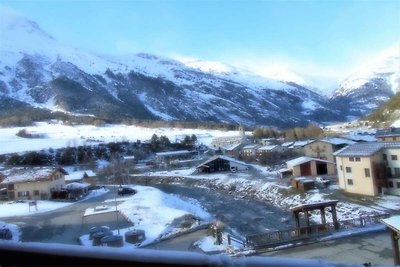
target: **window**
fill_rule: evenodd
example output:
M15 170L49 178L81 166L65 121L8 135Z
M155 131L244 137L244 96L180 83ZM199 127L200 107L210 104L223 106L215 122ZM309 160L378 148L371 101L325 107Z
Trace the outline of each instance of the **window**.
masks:
M392 172L390 167L388 167L387 170L387 175L388 177L392 177Z
M395 177L400 177L400 168L396 167L395 166L394 171Z
M400 188L400 182L396 182L396 186L399 190Z
M40 191L38 190L34 190L33 194L35 195L33 196L39 196L40 195Z
M343 170L343 166L341 164L340 166L340 170L342 171Z
M364 170L365 174L365 177L370 177L371 176L370 171L370 169L369 168L365 168Z
M391 181L389 181L388 184L389 188L393 188L394 186L393 182Z
M353 179L347 179L348 186L349 185L353 185Z
M385 137L382 137L382 141L385 141Z
M354 157L349 157L349 161L354 162Z
M346 167L346 173L351 173L352 172L351 167Z
M387 160L387 154L383 154L382 157L383 155L383 160Z
M395 160L393 161L397 160L397 155L391 155L391 160Z
M356 157L355 160L356 162L360 162L361 161L360 157Z
M392 140L395 141L396 141L396 137L392 137Z

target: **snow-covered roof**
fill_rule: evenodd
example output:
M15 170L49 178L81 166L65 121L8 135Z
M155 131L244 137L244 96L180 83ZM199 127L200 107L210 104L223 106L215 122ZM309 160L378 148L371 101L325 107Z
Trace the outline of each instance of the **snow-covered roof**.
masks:
M0 184L19 183L33 181L41 181L48 180L51 175L56 171L60 171L64 174L68 173L63 169L62 168L42 167L38 167L28 168L23 167L19 168L15 168L8 170L2 173L7 177Z
M312 142L314 142L314 140L306 140L302 141L297 141L292 144L291 147L302 147Z
M214 148L214 150L218 150L220 148L224 150L231 151L236 149L242 145L242 143L233 143L231 144L227 144L221 145L216 148Z
M247 145L242 148L244 149L255 149L261 145L255 144L251 144L253 145Z
M219 158L224 160L232 162L246 166L250 166L249 165L241 161L239 161L233 158L221 155L217 155L219 156L215 156L207 160L196 167L197 168L198 168L217 159Z
M270 151L276 148L277 147L279 146L277 145L265 145L267 146L263 146L257 149L258 150Z
M378 138L387 137L393 137L400 136L400 128L390 127L392 128L384 129L380 129L376 131L376 135L374 135Z
M330 163L334 164L334 162L318 159L310 157L304 156L287 161L286 164L289 166L297 166L304 163L311 161L317 161L321 162Z
M382 219L381 222L393 230L400 233L400 215L396 215L398 216L391 216L390 218Z
M356 143L352 145L346 147L334 153L335 156L344 157L353 157L351 156L365 157L373 155L380 151L381 149L388 148L400 148L400 143L398 142L364 142L362 143Z
M65 188L70 190L79 189L84 189L90 187L90 184L88 183L83 183L74 182L70 183L66 185L65 184Z
M281 144L281 146L286 147L288 147L294 144L294 142L285 142Z
M190 151L186 150L180 150L178 151L174 151L160 152L156 153L156 156L165 156L180 155L192 153Z
M80 171L69 172L69 174L65 176L65 180L68 181L75 181L83 179L85 177L85 173L88 175L86 176L93 177L97 175L91 170L82 170Z
M356 143L353 141L345 138L335 137L328 137L320 140L320 141L328 143L334 145L341 145L345 144L350 145Z

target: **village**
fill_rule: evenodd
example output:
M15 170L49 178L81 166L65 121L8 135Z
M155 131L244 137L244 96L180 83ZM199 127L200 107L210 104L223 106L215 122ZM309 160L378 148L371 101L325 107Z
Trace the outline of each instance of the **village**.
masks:
M231 230L218 232L218 224L225 224L229 227L229 221L223 222L213 219L201 212L188 217L185 221L186 226L169 232L160 239L159 233L145 233L146 229L128 227L122 231L126 236L115 235L103 244L118 247L132 242L138 247L167 238L178 233L205 227L212 229L213 242L220 246L229 239L229 246L236 241L236 250L270 249L283 244L301 242L325 236L339 230L371 226L388 222L388 230L400 208L400 164L397 159L400 154L400 128L391 128L357 133L326 136L321 138L297 141L280 140L275 138L255 139L240 126L238 131L226 136L213 137L207 142L199 135L193 148L158 152L147 161L137 161L134 156L124 156L111 168L114 173L113 179L104 180L104 173L95 168L90 169L80 166L2 166L0 173L1 200L9 205L25 203L32 210L37 209L41 201L67 202L74 203L84 199L95 190L112 190L116 188L127 189L127 194L118 194L118 212L129 221L135 221L138 225L138 218L133 218L132 209L123 208L124 201L141 195L142 188L133 185L151 186L168 183L212 188L245 199L256 199L288 211L294 215L290 218L281 218L281 223L289 222L285 229L271 228L267 231L244 235ZM112 201L107 201L92 208L92 214L100 214L114 211ZM80 236L81 245L90 246L94 245L93 234ZM111 229L96 227L100 237ZM129 173L129 169L121 167L135 165L135 173ZM3 239L11 239L4 230ZM200 218L204 219L202 225L198 222ZM97 237L96 244L102 244Z

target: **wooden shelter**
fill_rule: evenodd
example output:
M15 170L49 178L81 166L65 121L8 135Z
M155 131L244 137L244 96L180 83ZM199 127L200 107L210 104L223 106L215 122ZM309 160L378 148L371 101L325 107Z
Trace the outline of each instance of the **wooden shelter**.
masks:
M337 218L336 206L338 202L336 199L332 201L320 202L316 203L306 204L301 205L291 208L291 210L293 213L295 220L295 224L297 228L301 228L300 219L300 213L304 213L306 225L307 233L311 233L310 214L308 213L315 210L319 210L321 215L321 222L322 226L326 225L326 218L325 216L326 212L326 208L329 208L328 212L332 212L332 218L335 229L338 230L339 228L339 224Z
M394 261L394 265L400 265L399 241L400 237L400 215L396 215L386 219L382 219L381 222L385 225L386 225L390 232L392 245L393 255Z

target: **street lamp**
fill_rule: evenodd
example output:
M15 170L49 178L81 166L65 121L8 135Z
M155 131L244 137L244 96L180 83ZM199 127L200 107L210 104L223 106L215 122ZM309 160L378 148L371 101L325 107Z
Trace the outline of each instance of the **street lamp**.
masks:
M117 225L117 229L118 235L120 234L119 225L118 210L117 199L117 195L116 178L115 178L116 176L114 172L114 195L115 205L115 209Z

